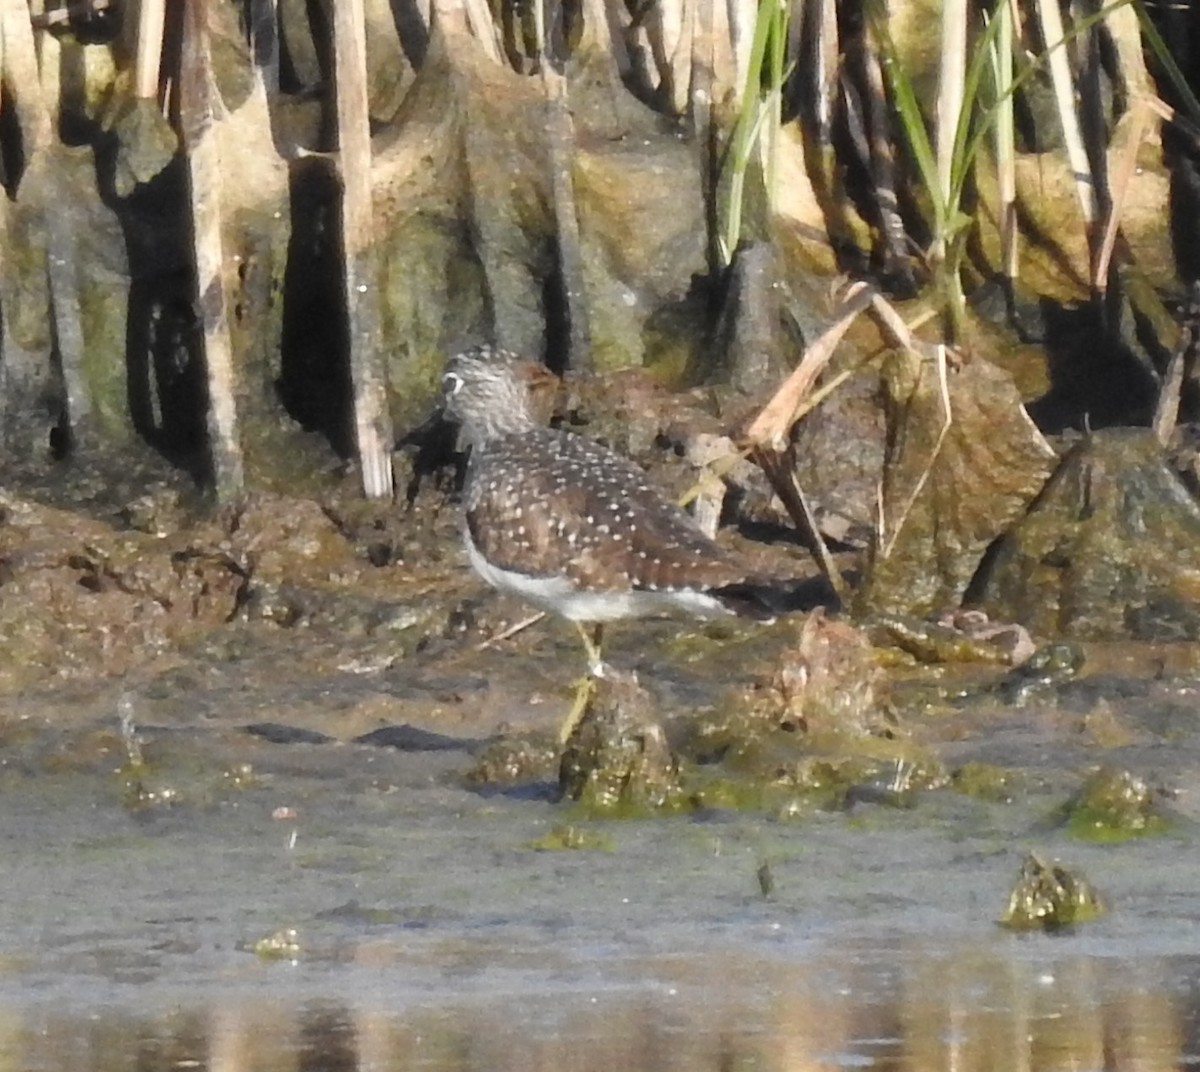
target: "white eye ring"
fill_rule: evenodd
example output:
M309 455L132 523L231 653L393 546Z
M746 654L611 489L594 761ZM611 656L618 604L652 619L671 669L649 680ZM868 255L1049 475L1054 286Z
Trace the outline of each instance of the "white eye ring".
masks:
M459 374L452 372L447 372L442 379L442 384L444 392L448 395L452 396L458 393L462 388L464 384L464 380Z

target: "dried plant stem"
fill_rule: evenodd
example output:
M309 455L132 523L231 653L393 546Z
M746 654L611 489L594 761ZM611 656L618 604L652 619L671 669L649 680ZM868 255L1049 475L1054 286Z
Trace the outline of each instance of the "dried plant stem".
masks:
M218 500L228 501L239 495L245 482L239 436L234 365L227 311L228 306L221 227L221 158L213 126L222 107L212 75L207 18L207 0L186 0L179 86L179 109L182 147L186 157L196 276L195 298L203 326L203 352L208 388L207 433L212 476Z
M364 493L370 498L390 498L394 489L391 454L393 435L386 396L386 381L381 349L381 314L372 254L373 220L364 13L362 0L339 0L332 5L340 176L342 180L341 223L344 293L347 314L355 441Z
M964 103L964 83L966 71L967 0L944 0L942 7L941 43L936 124L937 175L943 204L950 205L953 197L954 169L957 137ZM931 254L935 261L944 260L947 250L948 236L943 230L935 234Z
M692 40L695 28L698 0L682 0L665 8L671 15L663 17L661 29L668 62L669 88L671 92L671 107L676 113L683 114L688 107L688 93L691 82Z
M688 90L693 122L701 145L710 146L713 141L711 125L712 96L714 91L716 57L715 50L715 0L696 0L697 5L691 42L691 82Z
M466 23L475 39L479 42L488 58L497 63L502 62L502 51L498 40L496 24L492 17L486 0L461 0L466 19ZM361 0L349 0L358 8L361 12ZM335 0L340 7L348 0Z
M1064 45L1064 32L1058 0L1035 0L1069 162L1074 176L1083 219L1088 232L1090 246L1093 228L1098 216L1098 207L1096 187L1081 131L1075 104L1075 89L1067 51Z
M834 102L837 90L840 55L836 5L834 0L814 0L817 27L815 47L816 73L816 94L815 109L818 143L824 149L831 144Z
M886 520L881 510L878 522L877 540L882 560L889 558L911 511L930 477L948 433L953 424L953 412L950 399L947 372L947 347L942 342L933 345L939 388L939 399L942 405L943 420L929 458L893 526L889 537L886 531Z
M896 180L896 162L893 150L890 122L891 110L887 97L878 41L874 33L866 33L863 40L862 68L866 90L863 103L873 186L879 219L879 242L883 250L885 265L892 267L904 264L908 251L908 242L903 219L900 214Z
M800 363L740 437L741 443L779 452L786 448L791 430L801 406L810 393L817 378L830 361L838 343L858 315L871 305L875 292L868 283L856 282L849 285L842 293L831 324L807 345Z
M993 54L994 58L993 72L997 98L996 109L995 140L997 163L997 190L999 233L1001 249L1001 271L1011 287L1017 278L1019 269L1019 236L1016 211L1015 128L1014 106L1012 93L1013 79L1013 50L1016 0L999 0L994 16L998 22Z
M813 548L817 564L839 598L845 600L844 583L821 536L811 507L797 478L789 441L789 433L820 372L827 366L838 343L855 318L879 297L869 284L855 281L843 290L832 324L807 346L802 361L759 414L738 438L740 447L746 448L763 471L800 532Z
M69 214L62 211L62 200L68 196L55 159L58 149L54 133L55 113L58 105L57 46L49 46L45 57L46 85L42 79L28 9L23 0L0 0L0 23L6 91L14 93L17 117L24 137L27 166L19 197L33 196L41 209L51 316L64 387L66 428L75 447L87 438L92 402L83 367L84 338L81 316L77 270L77 237Z
M475 650L480 651L492 648L508 640L543 620L548 614L544 611L539 611L509 626L498 633L477 644Z
M549 143L549 159L559 261L568 325L568 343L567 366L578 371L591 369L590 335L583 267L583 257L573 178L575 140L573 122L568 104L566 79L543 59L541 72L548 113L546 129Z
M794 459L790 451L782 453L755 449L751 455L761 468L799 531L811 546L817 565L843 605L847 602L846 585L819 530L814 513L796 475Z
M157 98L158 93L165 18L165 0L139 0L138 13L137 49L134 76L134 92L137 97L146 99Z
M740 95L744 92L751 67L751 56L756 25L757 5L754 0L726 0L726 4L730 41L734 63L734 74L733 85L740 104Z
M1096 256L1094 272L1094 283L1098 293L1103 294L1107 289L1109 267L1126 201L1141 145L1151 129L1153 113L1143 100L1134 105L1131 125L1127 131L1125 141L1118 156L1112 182L1111 199L1103 233Z

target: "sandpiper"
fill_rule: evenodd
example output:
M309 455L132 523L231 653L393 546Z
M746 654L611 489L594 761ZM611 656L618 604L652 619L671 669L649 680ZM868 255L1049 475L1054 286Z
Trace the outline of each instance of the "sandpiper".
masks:
M582 636L592 675L604 676L600 641L604 622L673 612L705 618L736 613L763 619L771 616L747 584L747 571L696 527L689 515L653 487L639 466L605 446L578 435L540 425L530 409L530 386L540 367L509 352L485 346L463 351L449 360L443 379L447 415L458 421L471 450L463 495L463 537L472 566L490 585L573 622Z

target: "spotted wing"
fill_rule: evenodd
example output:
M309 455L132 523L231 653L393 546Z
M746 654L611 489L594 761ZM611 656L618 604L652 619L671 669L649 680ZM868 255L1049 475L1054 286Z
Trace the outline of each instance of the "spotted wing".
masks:
M745 576L720 548L695 528L690 518L649 483L643 471L627 459L592 441L553 430L543 430L487 448L473 463L466 496L466 521L474 544L494 566L531 575L569 577L583 590L719 588L741 582Z

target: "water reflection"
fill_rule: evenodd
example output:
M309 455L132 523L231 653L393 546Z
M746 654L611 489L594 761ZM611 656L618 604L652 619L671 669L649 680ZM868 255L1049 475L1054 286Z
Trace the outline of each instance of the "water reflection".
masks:
M1117 958L1087 957L1060 959L970 953L936 956L896 949L885 955L863 949L791 957L693 956L609 965L589 978L486 971L462 988L413 987L400 964L365 974L349 967L343 997L300 993L286 965L272 967L278 986L252 987L243 996L223 995L184 1011L107 1005L72 1014L34 1002L0 1011L0 1070L96 1072L204 1069L222 1072L434 1070L438 1072L560 1072L677 1072L874 1068L968 1072L1053 1072L1070 1069L1173 1069L1196 1061L1200 960L1184 956L1138 961L1135 967Z

